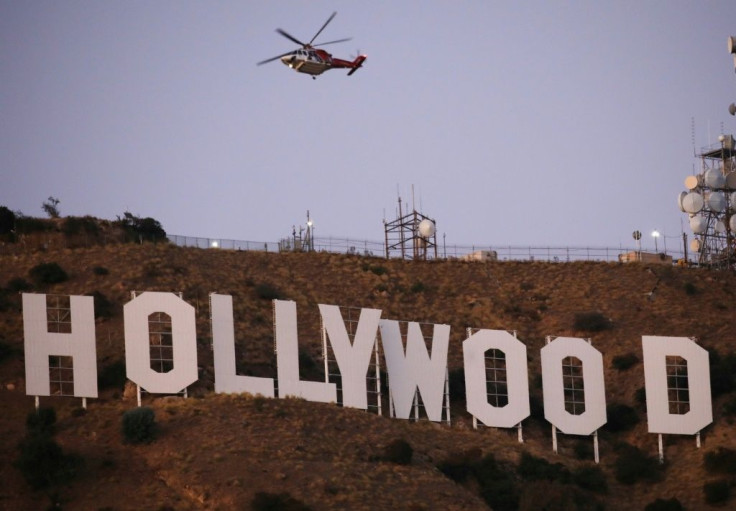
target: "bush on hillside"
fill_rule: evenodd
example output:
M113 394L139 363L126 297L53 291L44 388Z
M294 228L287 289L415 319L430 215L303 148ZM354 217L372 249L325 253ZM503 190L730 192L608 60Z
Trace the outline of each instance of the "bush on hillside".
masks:
M678 499L673 497L673 498L665 500L666 499L657 499L649 504L645 507L644 511L684 511L684 508Z
M75 476L82 464L81 459L75 456L64 454L61 448L51 436L45 435L29 435L22 440L19 446L20 453L14 464L20 471L30 486L35 489L39 489L54 485L66 483Z
M613 324L600 312L584 312L582 313L576 313L574 319L573 327L575 330L591 332L599 332L611 329Z
M512 472L505 467L498 464L492 454L488 454L475 466L474 474L479 484L481 497L496 511L510 511L518 509L520 497L518 488L512 476Z
M15 277L8 281L7 290L13 293L17 293L32 290L32 285L22 277Z
M519 475L525 480L531 481L540 480L545 480L566 483L570 481L570 472L560 463L553 464L542 458L537 457L525 452L522 454L518 470Z
M640 481L651 482L657 482L663 477L663 467L655 457L648 456L638 448L632 445L624 443L620 443L614 448L617 454L617 458L614 463L614 471L617 481L623 484L629 485L634 484Z
M156 242L167 241L167 236L165 231L158 221L150 217L142 218L135 216L129 212L125 212L122 218L118 216L115 225L121 227L125 234L126 241L136 243L141 243L145 241Z
M0 206L0 236L9 235L14 231L15 227L16 217L15 213L8 208L4 206Z
M619 403L613 403L607 406L606 415L607 413L607 422L604 427L610 432L614 432L614 433L631 430L640 420L638 415L635 409L627 405Z
M627 354L616 356L612 359L612 364L614 368L620 371L624 371L629 369L639 362L639 359L637 355L633 353L627 353Z
M29 275L34 282L38 285L51 284L59 283L68 280L68 275L59 264L55 262L49 263L42 263L33 267L29 271Z
M605 474L599 466L583 466L573 472L572 477L572 481L578 486L583 489L597 493L604 494L608 492L608 486Z
M281 493L257 492L251 502L251 509L254 511L311 511L311 508L302 502L296 499L287 493Z
M736 474L736 450L725 447L719 447L704 454L704 465L707 471L711 473L732 474Z
M386 461L402 465L408 465L411 463L413 455L413 449L407 441L403 439L396 439L385 446L384 451L383 460Z
M711 391L714 398L736 390L736 353L730 351L727 355L722 355L716 350L710 350Z
M79 217L70 217L65 218L62 224L61 229L62 233L67 237L82 234L95 238L100 234L100 228L99 221L91 216Z
M94 302L94 314L95 318L111 318L114 314L114 305L102 292L95 290L92 294Z
M98 374L98 386L102 389L116 388L121 389L123 388L127 379L125 361L119 360L108 365L104 366Z
M38 232L46 232L56 230L56 225L52 220L29 217L20 215L16 217L15 224L15 230L17 234L30 234Z
M28 414L26 420L26 430L29 435L40 436L52 436L54 432L54 425L56 422L56 416L55 409L50 407L40 407L39 409Z
M125 412L122 419L122 429L125 441L132 444L145 443L150 443L155 439L156 430L155 413L150 407L140 407L135 409Z
M256 295L260 298L266 300L280 300L285 298L284 294L274 286L271 284L266 283L263 283L256 285L255 290Z
M719 480L703 484L703 490L706 503L712 505L716 505L724 503L730 498L731 488L730 482L726 480Z

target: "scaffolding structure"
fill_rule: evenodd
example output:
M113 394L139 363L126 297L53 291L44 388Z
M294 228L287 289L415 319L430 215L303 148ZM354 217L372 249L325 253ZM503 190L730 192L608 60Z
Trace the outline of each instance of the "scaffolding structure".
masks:
M703 149L698 156L701 163L701 171L698 175L688 177L685 182L690 191L681 194L681 209L690 214L690 224L695 236L689 247L695 256L698 265L718 269L736 269L736 146L733 135L721 135L717 144Z
M435 220L417 211L413 207L411 212L403 215L401 197L398 197L398 217L389 223L384 219L385 233L385 254L387 258L398 256L404 259L425 260L429 257L437 258L436 224Z

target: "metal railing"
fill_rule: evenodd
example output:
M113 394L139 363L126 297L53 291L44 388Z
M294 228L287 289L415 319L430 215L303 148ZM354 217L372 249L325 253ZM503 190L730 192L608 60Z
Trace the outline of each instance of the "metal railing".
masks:
M438 247L438 259L468 259L561 262L588 261L596 261L619 262L620 255L636 252L637 248L629 247L553 247L510 245L459 245L455 244ZM201 248L274 252L293 251L293 244L281 242L250 241L173 235L168 235L169 241L177 246ZM385 246L383 242L340 237L315 237L312 241L313 251L349 254L373 257L385 257ZM684 257L683 251L669 250L664 253L675 261ZM429 258L434 258L432 254Z

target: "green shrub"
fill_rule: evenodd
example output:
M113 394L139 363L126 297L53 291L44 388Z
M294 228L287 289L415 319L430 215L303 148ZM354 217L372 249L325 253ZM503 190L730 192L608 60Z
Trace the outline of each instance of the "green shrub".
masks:
M413 455L413 449L409 443L402 439L396 439L385 446L383 460L386 461L402 465L408 465L411 463Z
M607 406L607 422L604 427L609 431L614 433L618 432L631 430L640 420L638 415L635 409L627 405L618 403L614 403Z
M629 369L639 362L639 358L633 353L626 353L628 354L621 355L614 357L612 363L614 368L620 371L628 370Z
M481 459L481 453L480 449L472 449L467 451L452 454L446 459L440 463L437 467L444 475L453 480L460 483L465 482L468 478L474 474L475 467Z
M598 312L584 312L575 314L573 328L577 330L592 332L599 332L611 329L613 324L602 314Z
M28 291L32 289L32 285L23 278L21 277L17 277L8 281L7 287L8 291L15 293L21 292Z
M648 456L638 448L629 444L621 443L614 448L618 456L614 463L614 471L617 481L623 484L629 485L640 481L653 482L659 481L662 477L663 473L663 467L656 458Z
M75 456L65 455L60 447L50 435L29 435L22 440L19 446L20 453L14 464L20 471L30 486L35 489L40 489L53 485L65 483L72 479L82 465L81 459Z
M26 430L29 435L38 436L52 436L54 432L54 425L56 422L56 416L55 409L50 407L40 407L39 409L28 414L26 420Z
M102 389L115 388L122 389L124 386L127 378L125 362L121 360L119 360L108 365L104 366L98 374L98 386Z
M254 511L311 511L311 508L302 502L296 499L287 493L281 493L257 492L251 502L251 509Z
M678 499L673 497L673 498L665 500L666 499L657 499L646 506L644 511L685 511L682 505Z
M427 289L424 283L420 281L417 281L410 287L410 291L415 294L423 292Z
M481 497L489 504L494 511L510 511L518 509L520 495L516 484L511 474L511 471L506 468L499 465L492 454L488 454L475 465L474 474L479 484Z
M122 424L122 428L125 441L129 443L149 443L154 440L156 432L155 413L150 407L140 407L123 413Z
M589 439L580 439L574 444L573 451L577 459L582 460L588 460L593 459L594 455L594 451L592 443Z
M707 471L711 473L736 474L736 450L725 447L719 447L712 451L705 453L704 458L704 465Z
M376 275L379 276L383 275L387 273L387 269L385 267L381 266L370 266L370 271Z
M684 290L687 295L690 296L697 294L698 290L696 286L691 282L688 282L684 284Z
M262 299L267 300L280 300L284 298L284 294L272 285L267 283L263 283L256 285L255 290L257 296Z
M95 318L110 318L114 315L113 304L102 292L96 290L92 294L94 302L94 314Z
M449 393L451 402L463 402L466 400L465 373L464 367L460 367L449 371Z
M732 352L722 356L717 350L711 350L710 356L711 390L713 398L736 390L736 353Z
M11 234L15 228L16 217L15 213L8 208L4 206L0 206L0 236Z
M562 464L558 463L553 464L542 458L538 458L528 453L524 452L522 455L518 470L519 475L524 479L529 481L544 480L554 481L566 483L570 481L570 472Z
M93 269L93 273L98 276L104 276L109 274L109 270L105 267L99 266L95 266Z
M8 343L0 335L0 362L4 361L4 360L9 358L17 352L15 348Z
M29 275L33 281L40 285L45 284L53 284L63 282L68 280L68 275L59 264L55 262L49 263L42 263L31 268L29 272Z
M583 466L573 472L572 477L572 481L578 486L583 489L594 492L604 494L608 492L608 487L605 474L599 466Z
M706 503L713 505L726 502L730 497L730 483L725 480L720 480L712 482L704 484L703 489Z
M85 234L89 236L96 237L100 234L100 227L98 221L94 218L89 216L81 217L70 217L65 218L61 228L62 233L66 236L72 236L80 234Z
M125 212L122 218L119 216L115 224L121 227L125 233L126 241L131 242L139 242L148 241L152 242L167 241L166 233L160 223L154 219L149 217L145 218L141 218L133 215L129 212Z
M16 218L15 227L16 233L21 234L30 234L36 232L44 232L53 231L56 227L52 221L45 219L43 219L23 216L19 216Z
M725 402L723 406L722 411L725 416L732 416L736 415L736 397L734 397Z

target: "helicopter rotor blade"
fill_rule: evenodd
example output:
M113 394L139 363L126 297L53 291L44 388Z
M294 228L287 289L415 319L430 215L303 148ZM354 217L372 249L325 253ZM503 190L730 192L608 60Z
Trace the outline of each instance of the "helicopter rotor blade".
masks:
M319 30L311 40L310 40L309 44L310 46L313 42L319 35L324 29L332 20L336 15L337 13L336 11L332 13L332 14Z
M293 51L289 51L280 55L261 61L257 63L258 66L277 60L285 56L289 55L293 53Z
M353 38L345 38L337 40L336 40L323 43L319 43L314 45L314 47L319 47L331 44L333 44L348 41L349 41Z
M305 48L309 45L307 44L306 44L296 38L282 29L278 28L276 32L290 40L295 43Z

